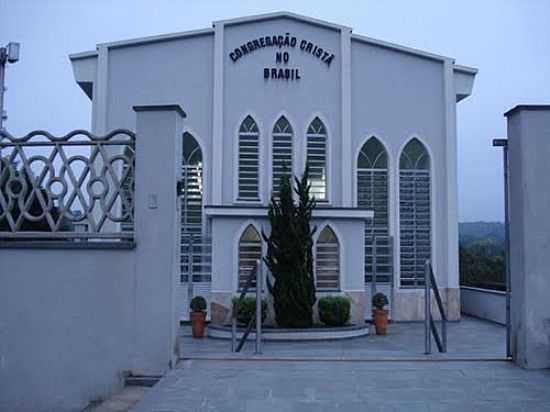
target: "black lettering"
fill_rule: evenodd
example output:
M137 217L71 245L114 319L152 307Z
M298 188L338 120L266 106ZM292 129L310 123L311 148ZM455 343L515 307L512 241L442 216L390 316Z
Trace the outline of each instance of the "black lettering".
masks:
M306 52L311 53L312 47L313 49L313 44L310 42L308 42L305 50Z
M280 79L284 78L284 71L281 67L281 69L279 69L278 74L278 78Z
M264 79L268 79L269 77L269 68L264 68Z
M290 77L290 69L285 69L285 78L287 81Z
M299 74L299 69L296 69L296 80L300 80L301 78Z
M317 56L315 57L319 57L317 58L321 57L322 53L323 53L323 49L322 48L318 48L315 55Z
M240 48L243 54L244 55L248 54L249 51L248 50L245 44L242 44Z
M266 36L265 38L265 42L266 46L272 46L272 42L271 37Z
M280 52L276 52L275 58L275 62L278 64L282 62L282 53Z
M250 52L252 52L254 50L254 46L253 46L252 42L247 42L247 46Z
M303 50L304 50L307 44L307 41L306 40L302 40L300 43L300 49Z
M277 79L277 70L276 68L272 68L271 71L271 78L276 79Z
M253 40L253 42L255 49L257 49L261 48L260 44L258 40Z
M288 64L289 60L289 54L288 52L284 52L283 55L283 60L285 64Z
M262 36L259 40L259 42L262 48L265 47L266 43L265 45L265 38L263 37Z
M240 49L239 50L238 48L234 50L234 52L238 60L241 56L242 58L242 53Z
M230 55L231 60L234 62L237 60L237 57L236 57L234 52L231 52Z
M334 54L332 54L326 59L325 63L326 63L329 67L334 57Z
M293 49L296 45L297 41L296 37L292 37L291 40L290 44L292 48L293 46Z

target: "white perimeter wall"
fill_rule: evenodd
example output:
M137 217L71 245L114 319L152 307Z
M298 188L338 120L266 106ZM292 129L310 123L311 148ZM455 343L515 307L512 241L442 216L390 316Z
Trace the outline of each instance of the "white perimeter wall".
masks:
M81 410L89 401L108 394L122 385L121 371L130 369L134 338L133 328L135 319L133 260L134 250L0 249L0 411L50 411Z

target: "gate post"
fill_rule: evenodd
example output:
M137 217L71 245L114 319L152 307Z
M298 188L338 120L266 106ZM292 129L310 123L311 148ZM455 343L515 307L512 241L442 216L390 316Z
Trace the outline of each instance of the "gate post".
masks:
M178 227L177 210L177 183L180 173L179 168L181 163L183 122L185 114L179 105L155 106L133 106L137 116L136 135L135 200L135 227L136 251L135 274L135 354L133 360L133 372L160 373L174 366L178 356L178 333L179 323L176 294L178 277L177 264Z

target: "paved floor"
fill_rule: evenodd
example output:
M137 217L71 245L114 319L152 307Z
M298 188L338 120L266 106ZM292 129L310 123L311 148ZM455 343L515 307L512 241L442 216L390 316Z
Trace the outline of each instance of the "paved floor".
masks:
M334 341L310 342L264 342L262 358L290 359L301 358L323 358L368 359L379 360L384 359L405 358L412 359L418 357L424 359L424 334L423 323L390 323L387 336L377 336L373 333L365 337ZM488 359L505 358L505 328L497 324L465 316L461 322L448 323L448 354L439 355L433 342L433 358ZM245 343L242 354L230 354L230 341L218 339L192 339L189 327L183 327L180 352L183 359L210 359L237 358L245 359L254 358L254 341Z
M246 412L329 411L439 411L515 411L550 411L550 371L529 371L521 369L506 361L475 362L443 361L419 362L362 362L308 361L292 362L245 360L188 360L179 362L178 368L169 372L131 411L138 412L193 412L197 411L224 412L242 411Z
M449 355L423 356L423 331L421 323L390 324L390 334L384 337L372 336L343 341L294 343L290 342L266 343L262 357L253 357L253 342L247 343L244 354L237 358L229 353L229 341L211 339L195 340L190 337L187 328L183 329L182 350L183 360L154 387L131 410L135 412L149 412L242 411L246 412L329 411L468 411L550 411L550 371L532 371L524 370L503 359L505 329L495 324L466 317L462 322L449 325Z

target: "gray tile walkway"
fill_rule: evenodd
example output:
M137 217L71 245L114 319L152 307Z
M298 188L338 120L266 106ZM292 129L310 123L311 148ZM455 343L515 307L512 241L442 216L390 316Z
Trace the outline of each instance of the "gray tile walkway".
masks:
M550 411L550 371L529 371L521 369L506 361L476 362L443 361L423 362L353 362L226 360L186 360L179 363L178 368L171 371L131 410L135 412L254 411L322 411L506 411Z
M466 317L462 322L449 324L449 355L427 358L423 353L423 329L420 323L393 323L389 335L383 337L373 336L342 341L322 342L266 342L262 357L253 357L253 342L247 343L244 353L239 360L229 353L230 342L210 339L197 340L190 337L188 328L183 328L181 349L184 359L155 386L144 397L132 410L136 412L253 411L304 411L408 411L515 411L550 411L550 371L529 371L518 368L510 362L501 360L482 361L473 359L503 359L505 329L498 325ZM378 359L395 359L382 362ZM422 359L410 362L410 358Z
M387 336L377 336L373 333L365 337L336 341L310 342L265 342L262 357L281 359L289 358L324 358L375 359L411 358L420 357L425 360L424 349L424 334L423 323L390 323ZM488 359L497 358L502 359L505 355L505 328L497 324L469 317L464 317L461 322L448 323L448 353L444 355L438 355L435 343L433 345L434 358ZM183 359L253 358L254 342L250 341L245 344L242 355L230 354L230 341L217 339L192 339L190 329L187 325L182 330L180 352Z

